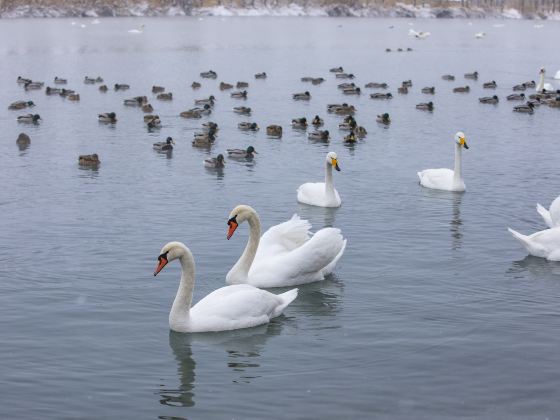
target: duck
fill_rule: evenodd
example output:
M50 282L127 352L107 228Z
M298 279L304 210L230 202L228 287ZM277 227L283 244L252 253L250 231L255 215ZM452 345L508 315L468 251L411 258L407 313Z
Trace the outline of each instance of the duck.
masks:
M499 103L499 99L497 95L494 95L490 97L485 97L479 98L479 102L485 104L495 104Z
M215 138L214 134L210 133L196 133L194 136L192 143L192 146L197 147L202 147L206 148L211 146L214 142Z
M165 151L167 152L173 150L173 146L175 143L172 137L167 137L166 141L164 142L158 142L153 144L153 149L159 151Z
M349 88L343 89L343 94L350 95L359 95L361 94L361 90L359 87L355 87L353 88Z
M376 122L386 125L390 125L391 121L390 117L388 113L383 113L385 114L381 114L377 115Z
M433 111L434 109L434 105L432 101L425 103L420 103L416 105L416 109L429 111Z
M254 154L258 154L252 145L246 148L248 149L227 149L227 151L228 155L232 158L241 158L250 159L254 158Z
M528 88L534 88L536 87L536 83L533 79L532 81L529 81L524 83L527 87Z
M528 87L525 83L521 83L523 84L520 84L513 86L513 91L525 91Z
M353 131L354 134L359 138L365 138L367 135L367 131L364 127L360 126L357 126Z
M447 74L442 76L442 79L448 81L453 81L455 80L455 76L450 74Z
M535 107L537 107L544 103L545 103L540 97L536 97L536 98L528 100L527 103L528 105L529 103L531 104ZM544 99L547 101L549 100Z
M310 100L311 96L309 92L307 90L306 92L293 94L292 97L295 100Z
M310 76L305 76L300 79L302 83L303 82L311 82L314 78Z
M435 87L425 87L421 89L421 92L425 94L435 94Z
M169 93L161 93L156 96L156 97L158 100L171 101L173 98L173 96L171 92L167 92Z
M312 78L311 82L313 86L314 85L318 85L324 82L325 80L324 78L320 77L316 78Z
M203 163L206 168L224 168L225 166L225 162L224 157L222 154L218 154L217 157L215 157L209 158L204 160Z
M85 76L84 79L84 83L87 84L94 84L96 83L96 79L92 77Z
M203 99L198 99L194 101L194 104L197 105L208 105L211 107L213 107L215 103L216 99L214 96L215 95L211 95L207 98Z
M397 52L403 52L403 49L401 48L397 48Z
M24 78L20 76L18 76L17 81L18 84L22 84L24 85L32 82L32 80L28 78Z
M408 87L404 85L398 88L398 93L401 94L408 94Z
M510 101L521 101L525 100L525 94L523 93L519 93L521 94L511 94L507 96L507 100Z
M265 72L260 72L262 73L257 73L254 75L255 79L266 79L267 77L267 73Z
M465 86L463 87L457 87L453 89L453 92L456 93L468 93L470 91L470 87L469 86Z
M334 113L338 115L352 115L356 112L356 108L354 106L346 104L341 104L343 105L328 105L327 110L330 113Z
M17 117L17 122L22 123L27 123L38 124L41 119L40 115L38 114L26 114Z
M252 111L253 110L249 107L241 106L239 107L235 107L233 108L233 112L241 115L251 115Z
M307 120L305 117L301 117L301 118L292 119L292 127L298 129L306 129L308 125Z
M236 88L239 89L245 88L249 87L249 83L248 82L238 81L236 84Z
M145 113L150 113L154 111L154 109L152 105L148 103L142 105L142 111Z
M282 137L283 131L281 126L277 125L269 125L267 128L267 135L271 137L275 137L278 138Z
M384 83L374 82L370 82L365 85L365 88L375 88L386 89L388 88L388 84L383 82Z
M191 87L193 89L199 89L201 87L201 83L197 82L192 82Z
M200 108L194 108L196 109L191 109L180 113L180 116L184 118L195 119L200 119L202 116L203 115L199 112Z
M547 100L546 103L549 107L555 108L559 108L560 106L560 96L556 96L556 98L550 99Z
M328 141L330 137L329 131L327 130L317 130L319 131L315 131L308 134L308 139L313 140L317 140Z
M545 83L545 68L541 68L539 72L540 77L538 85L536 87L536 91L539 92L554 91L554 87L549 83Z
M42 89L42 88L44 85L44 83L42 82L29 82L24 85L24 89L27 91L28 90L37 90Z
M104 79L102 77L98 76L97 76L95 80L97 84L98 83L103 83L104 81Z
M530 102L525 103L527 104L515 106L513 109L514 112L523 113L533 114L534 112L534 108L535 106Z
M20 149L20 150L24 150L28 147L29 147L31 140L29 136L25 133L20 133L18 136L17 140L16 138L16 143Z
M340 130L349 131L353 131L357 126L357 122L352 118L348 119L346 119L341 123L340 123L338 127Z
M346 82L337 85L337 88L342 90L351 88L355 88L356 86L357 85L353 82Z
M115 124L117 121L116 114L113 112L108 112L110 113L106 113L98 114L98 119L100 122L107 123Z
M211 70L208 71L200 73L200 77L203 78L211 79L215 79L217 78L217 74L215 71Z
M62 88L64 89L61 89L59 95L62 97L67 97L75 93L75 91L74 90L66 89Z
M117 91L122 91L130 89L130 86L127 84L115 84L114 86L114 90Z
M392 51L391 48L387 48L386 47L385 52L391 52Z
M165 91L165 87L161 86L154 85L153 87L152 85L152 93L156 94L157 93L163 93Z
M158 116L148 120L146 123L148 130L156 129L161 127L161 121Z
M80 99L80 95L76 93L72 93L67 96L67 99L70 101L79 101Z
M445 168L443 169L427 169L417 173L421 186L432 189L459 192L466 191L466 187L462 177L462 149L468 149L468 147L464 133L459 131L455 135L455 165L454 170Z
M353 79L356 77L353 74L349 73L337 73L335 77L339 79Z
M550 261L560 261L560 227L555 227L537 232L530 235L524 235L510 228L508 230L516 240L518 240L530 255L537 257L544 258Z
M343 73L344 71L342 66L338 67L332 68L328 71L330 72L333 73Z
M141 107L142 106L148 102L147 97L143 96L139 96L133 98L127 99L126 98L123 102L125 106Z
M100 85L99 87L99 91L104 93L105 92L109 91L108 90L108 89L107 85Z
M13 103L9 105L8 109L13 110L19 110L24 109L30 107L34 107L35 105L33 101L25 101L21 100L19 101L13 102Z
M97 154L92 154L90 155L80 155L79 158L79 165L84 166L92 167L96 167L101 163Z
M403 81L401 85L404 86L408 87L408 88L412 87L412 82L410 79L408 80Z
M149 114L151 115L144 115L143 118L144 122L147 123L151 120L154 119L160 120L158 119L160 119L159 115L153 115Z
M258 131L259 129L258 124L253 122L241 122L239 123L238 124L238 129L242 130L243 131Z
M57 84L67 84L67 80L62 78L56 77L54 79L54 83Z
M245 90L243 91L238 91L232 92L230 96L233 98L246 99L247 97L247 91Z
M344 137L343 142L346 143L352 144L357 142L357 137L353 130L348 135Z
M497 83L494 81L489 82L483 83L483 88L488 89L495 89L497 87Z
M471 73L465 73L464 76L467 79L477 80L478 78L479 73L476 71L475 71Z
M47 86L45 90L45 94L49 96L54 95L61 95L59 94L63 91L62 90L61 88L52 88L48 86Z
M222 82L221 82L219 86L219 89L222 90L228 90L233 88L233 85L228 83Z
M391 93L372 93L374 94L370 94L370 98L373 99L392 99L392 97L393 97Z
M208 121L204 123L203 122L202 127L203 131L207 132L211 132L215 133L218 129L218 124L214 122L210 121Z
M281 315L288 305L296 299L299 289L293 289L277 295L248 284L237 284L223 287L216 290L206 296L192 307L192 303L195 277L195 263L193 255L187 246L180 242L169 242L161 249L154 275L158 275L168 263L178 259L182 268L181 281L169 315L169 326L171 330L181 333L197 333L227 331L249 328L268 323L272 319Z
M248 243L242 255L226 276L226 284L249 284L259 288L286 287L320 281L333 272L337 263L344 253L346 242L341 233L340 229L330 227L322 229L311 235L311 223L295 215L288 221L269 228L261 237L261 223L257 212L248 205L238 205L229 213L227 240L231 239L239 225L247 221L249 225L249 236Z
M316 114L312 121L312 125L316 127L319 127L324 125L324 120L322 119L317 115Z

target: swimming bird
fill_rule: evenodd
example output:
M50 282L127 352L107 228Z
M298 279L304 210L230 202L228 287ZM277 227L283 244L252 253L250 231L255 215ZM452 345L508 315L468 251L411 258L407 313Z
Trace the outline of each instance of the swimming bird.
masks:
M433 111L434 109L434 105L432 101L425 103L420 103L416 105L416 109L422 110Z
M397 90L399 94L408 94L408 87L404 85L401 86L397 88L399 89Z
M258 124L253 122L241 122L239 123L238 124L238 129L242 130L243 131L258 131L259 129Z
M19 110L24 109L28 107L32 107L36 105L32 102L34 101L24 101L20 100L20 101L13 102L13 103L9 105L8 109L13 110Z
M462 148L469 149L463 132L457 132L455 135L455 163L454 170L446 169L427 169L417 173L420 181L420 185L427 188L441 190L462 192L466 189L465 184L462 178Z
M94 84L96 83L96 79L92 77L86 76L84 78L84 83L87 84Z
M527 85L525 83L521 83L523 84L520 84L513 86L513 91L525 91L527 89Z
M67 84L67 80L62 78L56 77L54 79L54 83L57 84Z
M545 69L541 68L539 72L540 77L538 85L536 86L536 90L537 92L550 91L554 91L554 87L549 83L545 83Z
M90 155L80 155L78 160L80 166L92 167L96 167L101 163L97 154L92 154Z
M117 91L122 91L130 89L130 86L127 84L118 84L118 83L114 85L114 90Z
M549 211L541 205L537 203L537 211L541 216L549 228L552 228L560 226L560 196L554 200L550 206Z
M113 112L108 112L110 113L106 113L98 114L98 120L103 123L108 123L115 124L117 121L116 114Z
M316 78L312 78L311 82L313 86L314 85L318 85L324 82L325 80L324 78L320 77Z
M410 28L409 31L409 35L414 37L418 39L424 39L430 36L431 35L430 32L422 31L415 31L414 29Z
M248 82L238 81L236 84L236 88L239 89L245 88L249 87L249 83Z
M218 154L217 157L213 157L211 158L205 159L203 163L206 168L222 168L225 166L225 162L224 157L222 154Z
M282 127L278 125L269 125L267 128L267 135L271 137L275 137L278 138L282 137Z
M353 79L356 77L351 73L336 73L335 77L338 79Z
M216 99L214 96L215 95L211 95L207 98L203 99L198 99L194 101L194 104L197 105L208 105L211 107L213 107L215 103Z
M227 239L231 238L239 225L247 221L249 225L249 240L244 252L238 261L227 274L226 279L227 284L249 284L259 287L283 287L323 280L327 275L333 272L338 261L344 253L346 242L338 228L324 228L312 235L310 231L311 227L310 222L300 219L296 214L288 221L272 227L261 236L261 224L257 212L251 207L244 205L239 205L234 208L229 215Z
M355 135L360 138L365 138L367 135L367 131L364 127L360 126L357 126L353 131L354 135Z
M301 117L301 118L292 119L292 127L296 129L306 129L308 125L307 120L305 117Z
M514 112L523 113L533 114L534 112L534 107L533 103L529 102L525 103L527 104L515 106L513 109Z
M45 90L45 94L49 96L54 95L61 95L59 94L63 91L62 90L61 88L52 88L48 86L47 86Z
M148 103L142 105L142 111L145 113L150 113L154 111L154 109L152 105Z
M227 152L230 157L239 159L240 158L250 159L254 158L254 154L258 154L254 148L253 146L249 146L246 150L240 149L227 149Z
M161 121L159 118L159 116L155 116L152 118L147 120L146 123L148 130L156 129L161 127Z
M421 92L425 94L435 94L435 87L425 87L421 89Z
M215 141L215 137L213 133L209 132L207 133L196 133L192 142L193 147L202 147L206 148L211 146L214 142Z
M447 74L442 76L442 79L448 81L453 81L455 80L455 76L453 75Z
M173 96L171 92L166 92L168 93L161 93L156 96L157 99L160 100L167 101L171 101L173 98Z
M18 76L17 81L18 84L22 84L24 85L32 82L32 80L28 78L24 78L20 76Z
M197 89L201 87L201 84L198 82L192 82L191 87L193 89Z
M79 101L80 99L80 95L76 93L72 93L66 96L69 101Z
M103 85L99 86L99 91L102 92L107 92L108 90L108 89L107 85Z
M391 93L372 93L374 94L370 94L370 98L373 99L392 99L392 97L393 97Z
M240 91L232 92L230 96L233 98L244 99L248 98L247 97L247 92L245 89L244 91Z
M17 122L22 123L27 123L38 124L41 119L40 115L38 114L26 114L17 117Z
M192 302L195 277L195 263L191 252L182 242L169 242L161 249L154 275L158 274L168 263L177 259L180 261L182 269L181 281L169 315L169 326L171 330L183 333L193 333L226 331L253 327L267 323L272 319L282 314L285 309L297 296L298 290L293 289L278 295L259 289L248 284L242 284L227 286L218 289L206 296L193 306Z
M465 86L463 87L457 87L453 89L453 92L456 93L468 93L470 91L470 87L469 86Z
M530 255L537 257L544 258L550 261L560 261L560 227L555 227L540 231L527 236L520 233L510 228L508 230L516 240L518 240Z
M18 146L20 150L24 150L28 147L29 147L31 140L29 136L25 133L19 133L17 140L16 138L16 143Z
M357 85L353 82L347 83L349 82L345 82L345 83L338 84L337 88L342 90L351 88L355 88L356 86Z
M386 125L388 125L392 122L388 113L383 113L385 114L381 114L377 115L376 122Z
M357 137L354 131L351 131L348 135L344 137L343 142L346 143L352 144L358 142Z
M148 100L146 96L137 96L137 97L126 99L122 102L127 106L140 107L142 106L148 102Z
M330 137L329 131L327 130L317 130L319 131L315 131L308 134L308 139L313 140L317 140L328 141Z
M173 146L175 143L172 137L167 137L166 141L164 142L158 142L153 144L153 149L159 151L169 151L173 150Z
M26 91L29 90L37 90L41 89L44 85L44 83L42 82L31 82L24 84L24 88Z
M495 89L497 87L497 83L494 81L490 81L492 82L487 82L483 84L483 88L488 89Z
M262 73L258 73L254 75L255 79L266 79L267 77L267 76L266 72L260 72Z
M198 119L202 117L202 114L198 111L202 108L194 108L180 113L180 116L184 118L194 119Z
M154 85L153 87L152 85L152 93L163 93L165 91L165 87L161 86Z
M525 100L525 94L523 93L519 94L511 94L507 96L507 100L510 101L520 101Z
M309 92L307 90L306 92L293 94L292 97L295 100L310 100L311 96Z
M479 98L479 102L481 103L488 104L495 104L499 103L499 99L497 95L494 95L490 97L485 97Z
M317 115L316 114L312 121L312 125L316 127L319 127L324 125L324 121Z
M350 87L352 88L347 88L343 89L343 94L350 95L360 95L361 93L361 89L358 87Z
M234 113L242 115L251 115L252 111L253 110L249 107L241 106L239 107L234 107L233 110Z
M217 78L217 74L215 71L211 70L208 71L199 73L201 78L215 79Z
M219 89L222 90L228 90L233 88L233 85L228 83L222 82L221 82L219 86Z
M477 80L479 75L480 74L476 71L475 71L471 73L465 73L464 76L467 79Z
M331 68L329 71L333 73L340 73L344 72L343 67L341 66L339 67Z

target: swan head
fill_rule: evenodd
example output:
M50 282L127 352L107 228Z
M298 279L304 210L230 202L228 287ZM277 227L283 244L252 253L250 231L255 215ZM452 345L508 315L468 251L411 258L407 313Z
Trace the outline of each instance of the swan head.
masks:
M158 263L154 272L154 277L170 262L184 255L189 252L187 247L183 243L174 241L168 243L162 248L158 257Z
M464 133L460 131L455 134L455 140L458 145L467 149L469 148L466 142L466 138Z
M238 226L249 218L251 215L256 214L255 210L251 207L247 205L237 205L230 213L229 218L227 223L228 227L227 239L229 240L233 235Z
M326 157L326 162L336 169L334 170L340 171L340 166L339 168L337 154L334 152L329 152Z
M540 74L544 75L545 73L545 68L543 67L541 67L539 73Z

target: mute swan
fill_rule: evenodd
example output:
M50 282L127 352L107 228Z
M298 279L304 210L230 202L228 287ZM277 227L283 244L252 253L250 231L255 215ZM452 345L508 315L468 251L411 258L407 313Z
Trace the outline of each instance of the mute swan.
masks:
M462 148L469 149L463 132L457 132L455 136L455 165L454 170L446 169L428 169L417 173L420 180L420 184L424 187L434 189L450 191L465 191L466 188L461 175L461 160Z
M560 227L555 227L553 228L537 232L528 236L521 234L510 228L507 229L513 236L516 239L522 244L529 254L538 257L545 258L550 261L560 261Z
M541 68L539 72L540 76L539 82L536 87L536 91L538 92L542 92L543 90L550 91L555 91L554 87L550 83L546 83L544 82L545 78L545 72L546 72L544 68Z
M547 211L544 207L537 203L537 211L541 216L544 220L548 227L551 228L560 226L560 196L553 201L548 210Z
M243 254L226 276L226 283L231 284L247 283L257 287L283 287L323 280L325 276L331 273L344 251L346 242L338 228L323 228L311 236L309 230L311 226L308 221L300 219L296 214L288 221L270 228L260 238L261 230L260 220L256 211L247 205L239 205L232 210L229 217L227 240L231 238L240 223L247 221L250 227L249 240Z
M154 274L155 277L171 260L179 259L182 267L181 281L169 315L169 323L171 330L179 332L196 332L225 331L252 327L267 323L273 318L279 316L286 307L297 297L298 289L293 289L278 295L262 290L247 284L222 287L214 291L202 299L191 308L195 276L195 263L191 252L182 242L170 242L162 248Z
M341 200L339 195L333 184L332 175L332 170L333 166L337 171L340 171L337 156L335 152L329 152L326 157L325 162L325 183L307 183L300 185L297 191L297 200L301 203L322 207L341 207Z

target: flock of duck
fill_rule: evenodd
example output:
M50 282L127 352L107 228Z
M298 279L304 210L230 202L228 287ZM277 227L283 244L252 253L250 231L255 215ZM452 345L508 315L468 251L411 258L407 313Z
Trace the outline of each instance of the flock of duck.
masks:
M192 252L181 242L170 242L161 249L154 275L158 274L170 261L179 260L182 270L180 285L170 312L169 323L172 330L183 332L223 331L251 327L266 323L280 314L298 295L297 287L277 295L261 288L289 287L321 280L333 272L346 247L346 241L338 228L324 228L313 234L309 223L295 215L288 221L269 228L261 237L261 224L257 211L246 205L239 205L229 213L227 239L231 238L240 224L247 222L249 229L249 239L243 254L226 275L227 286L217 289L192 306L195 264ZM560 196L552 204L549 211L538 204L538 211L550 228L527 237L511 229L513 236L533 255L560 262ZM341 206L342 200L333 183L333 170L341 171L336 153L330 152L325 156L325 182L303 183L297 190L297 201L312 206L336 208ZM431 189L460 192L467 190L462 175L462 151L468 149L465 133L457 132L454 138L455 164L453 169L427 169L417 173L420 185ZM528 100L526 104L513 107L516 112L534 113L534 108L542 104L560 108L560 92L544 83L545 69L540 69L540 82L525 82L513 87L514 93L508 96L508 100ZM353 143L367 135L366 129L358 124L354 116L356 108L347 102L327 105L327 113L343 117L338 129L349 132L343 141ZM143 120L149 130L161 128L161 120L145 95L123 100L125 106L136 107L145 113ZM310 122L304 117L292 118L291 127L296 130L307 130L310 124L314 129L308 133L309 139L328 142L330 138L329 130L320 130L325 121L317 114ZM209 148L215 141L219 130L217 122L205 121L194 135L191 146ZM211 115L216 102L215 95L195 100L194 107L180 113L182 118L197 119ZM46 86L46 95L59 95L72 101L80 101L80 94L61 86L68 84L66 79L54 77L54 87ZM227 155L234 159L253 159L258 152L250 145L243 149L227 149ZM345 81L337 86L346 95L360 95L363 90L353 82ZM173 101L173 95L162 86L152 86L152 93L159 101ZM27 91L42 89L45 84L18 76L17 82ZM248 82L238 82L230 97L245 100L248 96ZM161 152L170 152L176 143L172 137L167 137L165 141L152 144L154 149ZM98 85L100 93L110 90L101 77L84 77L85 85ZM224 154L204 160L204 166L211 168L223 168L225 163ZM96 166L100 162L97 154L79 156L79 165ZM98 114L99 123L116 124L118 120L115 111ZM38 113L17 116L17 122L37 124L42 120ZM283 130L281 125L270 125L265 129L270 138L282 138ZM10 104L9 109L24 110L35 106L34 102L21 100ZM337 79L354 79L354 75L338 67L330 69ZM256 122L247 121L237 124L241 131L256 131L260 129ZM313 98L309 91L292 94L293 101L308 101ZM369 95L374 100L389 100L394 96L390 93L377 92ZM237 106L232 109L238 115L251 116L251 107ZM302 81L317 86L326 80L321 77L302 77ZM377 116L376 121L384 126L392 123L388 112ZM398 94L407 94L413 83L407 79L398 89ZM388 89L387 83L371 82L364 86L369 89ZM416 109L434 111L434 102L418 103ZM496 95L478 99L482 103L496 104L500 99ZM200 73L202 79L217 79L217 73L212 70ZM29 144L31 138L22 132L17 140L18 145ZM117 83L112 86L115 91L127 91L130 85ZM218 87L222 91L234 89L233 84L221 82ZM421 93L435 95L435 87L423 87ZM469 86L453 88L454 93L469 92ZM478 80L478 72L464 74L466 79ZM494 80L483 85L487 89L494 89L498 86ZM267 73L255 73L255 79L266 80ZM443 80L454 81L454 75L443 75ZM532 88L536 91L526 98L524 91ZM197 90L202 84L194 81L190 87Z

